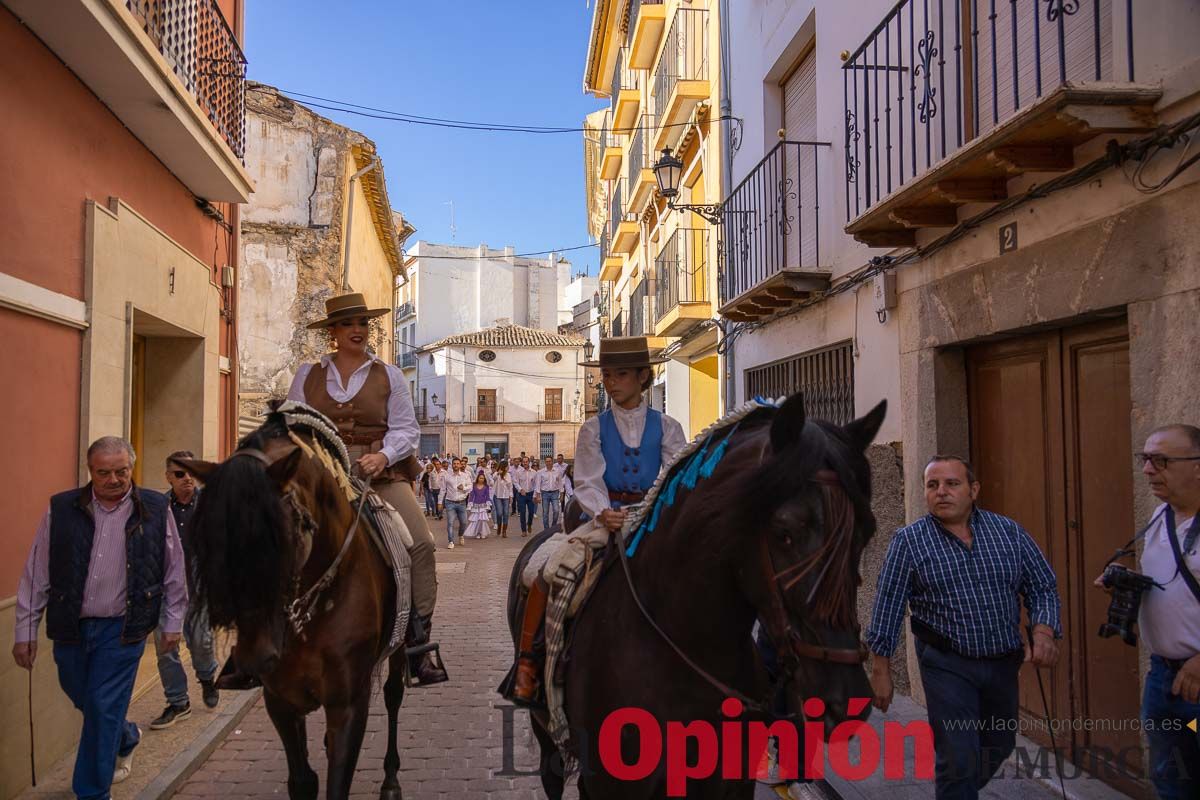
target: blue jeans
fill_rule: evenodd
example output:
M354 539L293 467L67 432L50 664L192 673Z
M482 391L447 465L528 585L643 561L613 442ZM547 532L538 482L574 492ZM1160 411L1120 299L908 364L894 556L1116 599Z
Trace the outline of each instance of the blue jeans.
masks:
M558 491L543 491L541 494L542 514L543 528L547 529L556 524L561 520L561 510Z
M446 515L448 539L449 543L454 543L455 520L457 519L458 523L457 527L460 544L467 524L467 510L465 501L445 501L444 506Z
M145 648L145 639L135 644L122 644L123 617L80 620L80 642L71 644L54 642L53 655L58 671L60 686L84 717L73 775L72 789L79 800L107 800L117 757L130 754L141 739L137 727L126 719L139 663Z
M510 514L511 502L511 498L494 498L495 521L498 526L507 526Z
M213 638L206 606L189 606L183 625L182 633L192 658L192 665L198 681L208 682L213 680L219 667L214 653ZM157 665L167 703L174 706L182 706L189 703L187 679L181 660L178 646L164 653L161 646L162 630L161 623L155 634Z
M534 516L535 513L532 493L523 493L517 492L515 496L516 505L522 533L527 533L532 531Z
M425 509L429 516L436 516L437 512L437 493L430 489L424 489Z
M1021 664L1021 653L1005 659L971 659L915 641L923 684L925 688L929 721L934 733L936 790L936 800L974 800L1014 749L1018 714L1018 674ZM977 728L951 727L946 723L953 720L1001 721L999 725L982 724Z
M1145 682L1141 714L1149 743L1150 775L1159 797L1165 800L1197 797L1200 792L1200 734L1189 730L1185 725L1200 716L1200 704L1187 703L1180 696L1171 694L1171 689L1177 674L1160 656L1152 656L1150 669Z

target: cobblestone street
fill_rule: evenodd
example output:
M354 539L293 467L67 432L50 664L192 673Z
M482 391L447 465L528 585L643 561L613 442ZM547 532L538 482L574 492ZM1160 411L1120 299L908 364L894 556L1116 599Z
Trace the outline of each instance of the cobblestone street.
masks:
M537 776L507 777L497 775L504 769L504 715L512 721L514 769L527 772L536 764L536 746L524 711L509 710L494 690L511 664L512 646L503 613L511 565L524 541L519 532L507 539L490 538L450 550L445 549L445 522L431 520L438 551L439 598L435 632L452 679L447 684L407 690L400 714L399 732L402 766L400 778L406 800L501 798L530 798L542 796ZM281 746L261 700L241 724L175 794L182 798L274 798L286 796L286 766ZM385 711L381 691L377 689L351 796L378 798L387 739ZM325 729L322 711L308 717L310 759L324 789L326 763L322 741Z

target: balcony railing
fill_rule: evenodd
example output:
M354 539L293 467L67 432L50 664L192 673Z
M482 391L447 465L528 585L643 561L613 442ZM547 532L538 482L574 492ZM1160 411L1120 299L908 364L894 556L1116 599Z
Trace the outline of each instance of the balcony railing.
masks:
M422 424L429 422L431 413L436 417L437 413L436 407L431 409L430 405L426 403L414 403L414 409L417 421Z
M417 354L406 345L401 344L401 347L405 349L400 353L399 364L402 368L411 368L416 366L417 360Z
M708 230L702 229L680 228L668 239L655 261L656 287L656 323L681 303L708 302L707 274Z
M626 335L631 336L639 336L646 335L652 332L647 330L646 323L646 308L648 297L649 280L643 280L635 290L631 293L629 301L629 329Z
M784 141L775 146L771 151L730 194L723 204L722 241L723 266L720 284L720 301L723 305L784 270L814 269L821 266L820 215L821 201L829 190L827 181L820 181L830 152L830 143Z
M126 6L138 21L177 76L236 156L245 159L245 96L246 60L218 5L217 0L125 0Z
M626 179L622 177L613 182L607 225L610 248L615 242L619 225L624 216L625 210Z
M396 309L395 315L397 321L403 320L416 314L415 303L410 301L399 304Z
M942 160L1066 83L1134 81L1133 0L900 0L842 66L845 113L845 179L848 200L847 220L859 215Z
M627 46L619 48L611 86L611 101L614 108L622 90L641 90L641 71L631 68L629 64L629 51ZM615 131L620 134L624 131Z
M625 335L623 325L623 311L618 311L616 315L613 318L611 336L614 337L620 337Z
M630 145L627 158L627 179L630 187L635 185L641 172L649 163L647 147L648 136L647 129L654 124L651 115L644 114L639 116L636 126L631 132Z
M650 104L650 111L661 123L671 95L679 81L694 80L707 80L709 76L707 23L708 14L707 9L677 8L653 73L653 92Z
M502 406L481 406L477 405L468 407L468 420L471 422L504 422L504 410Z

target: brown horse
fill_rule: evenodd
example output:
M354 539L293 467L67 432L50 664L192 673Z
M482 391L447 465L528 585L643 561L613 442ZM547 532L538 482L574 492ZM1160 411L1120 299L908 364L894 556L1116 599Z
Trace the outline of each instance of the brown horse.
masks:
M883 422L886 403L844 427L807 419L798 395L777 408L762 407L714 436L713 442L728 436L727 450L709 476L680 488L624 565L611 557L589 600L575 619L570 650L564 662L565 707L580 768L579 791L581 798L660 798L668 791L665 756L650 773L635 780L617 778L601 753L601 729L616 710L633 707L646 711L661 725L699 721L721 731L723 700L739 695L747 701L737 723L770 718L776 698L751 634L757 620L777 652L788 709L798 716L803 698L822 698L826 732L848 717L863 720L870 709L850 705L850 698L870 698L856 613L859 559L876 526L870 507L870 470L863 453ZM757 763L742 766L739 778L723 779L718 768L711 777L687 781L687 797L750 798ZM562 797L564 777L542 713L530 715L542 752L542 784L550 798ZM623 726L618 741L623 764L637 764L643 743L637 727ZM510 624L516 636L520 572L538 540L532 541L518 559L510 586ZM659 481L666 484L691 462L684 459ZM690 764L697 758L693 740L686 756Z
M240 441L239 450L222 463L190 462L183 465L205 484L191 532L197 558L199 601L207 605L214 626L236 627L238 667L262 680L266 708L285 749L288 766L288 795L295 800L317 798L319 778L309 765L305 716L323 706L326 715L327 797L333 800L348 798L368 718L374 669L388 643L396 612L394 579L369 540L366 517L356 521L356 511L332 472L291 441L282 414L272 413L264 425ZM380 800L400 800L397 715L404 693L405 659L403 646L391 656L384 695L388 718L388 745ZM337 557L353 527L355 531L332 582L321 592L316 612L298 637L286 612L293 600L319 581ZM314 449L322 446L315 436L296 431Z

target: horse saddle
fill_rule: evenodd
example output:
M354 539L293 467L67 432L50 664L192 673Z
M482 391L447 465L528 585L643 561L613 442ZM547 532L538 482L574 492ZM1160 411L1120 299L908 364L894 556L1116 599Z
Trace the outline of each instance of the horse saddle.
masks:
M413 545L412 536L399 513L375 492L368 489L361 483L355 487L361 492L366 490L366 498L362 511L370 537L384 562L391 569L396 587L396 611L395 620L383 658L387 657L398 648L403 641L408 628L411 609L411 558L408 551Z

